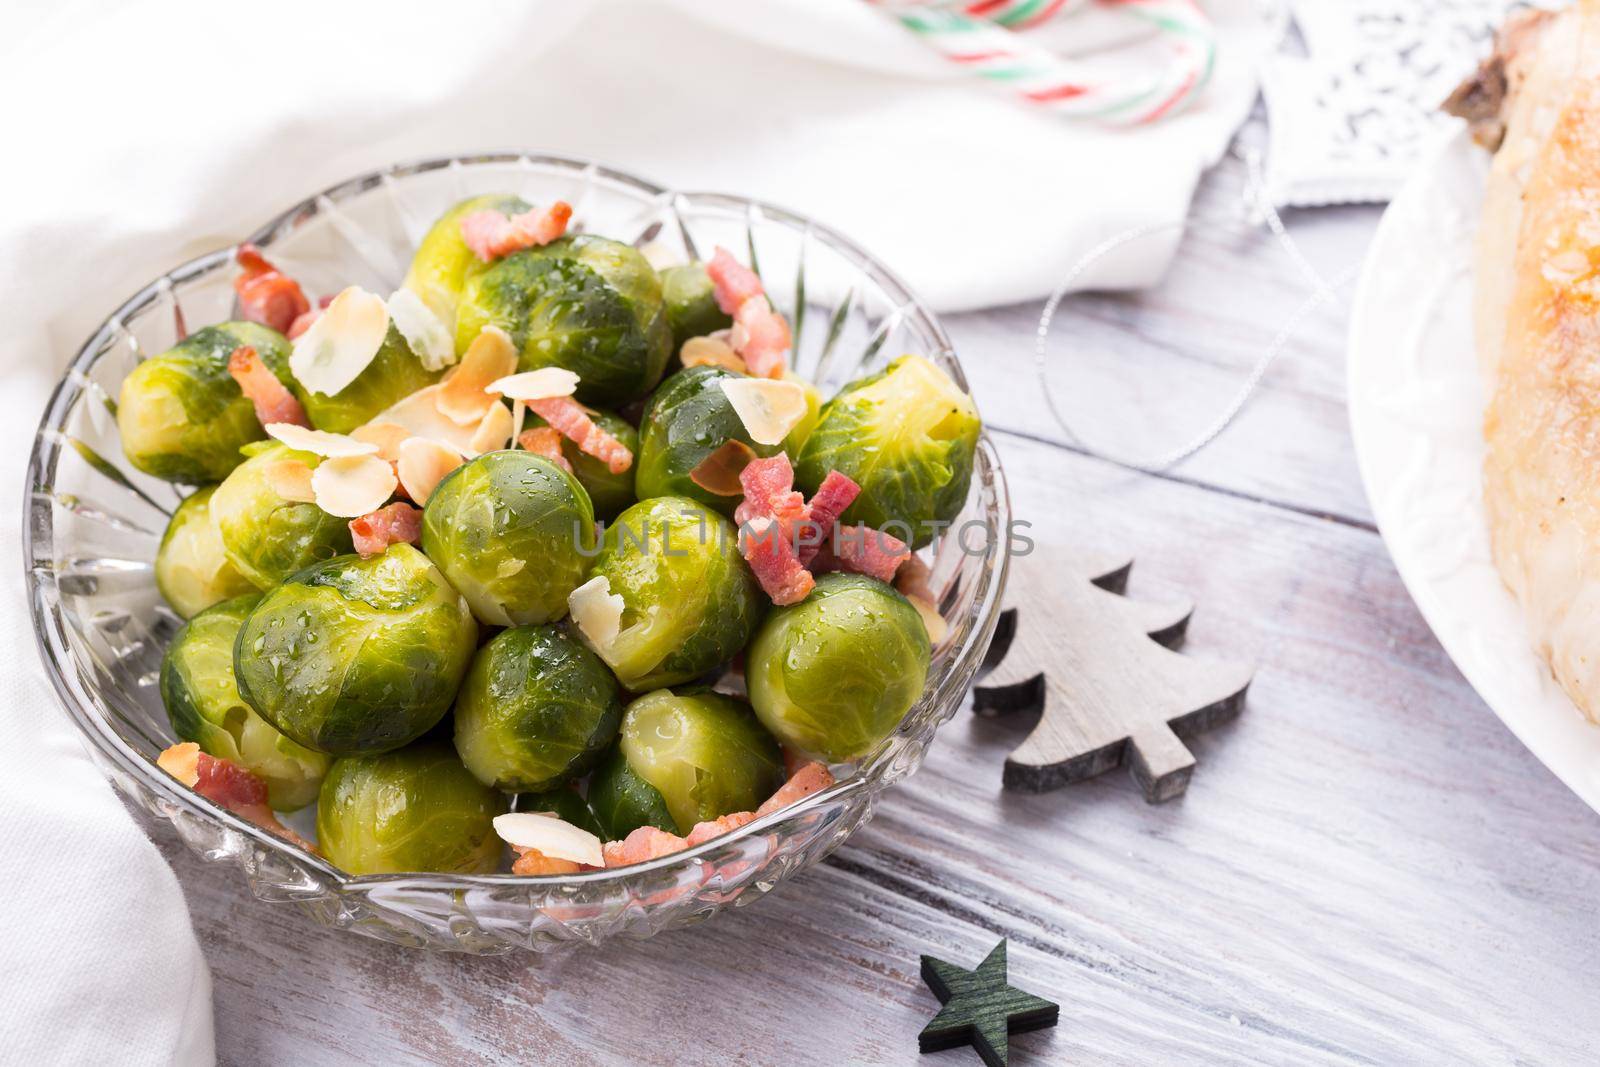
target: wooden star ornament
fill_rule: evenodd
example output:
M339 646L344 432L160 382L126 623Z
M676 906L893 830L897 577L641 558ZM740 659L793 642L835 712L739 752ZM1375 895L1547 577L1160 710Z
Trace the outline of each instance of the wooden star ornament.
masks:
M1008 1035L1054 1026L1058 1021L1059 1005L1007 984L1007 942L1003 938L976 969L970 971L927 955L921 957L921 976L944 1006L919 1034L920 1051L926 1053L970 1044L988 1067L1005 1067L1008 1061Z

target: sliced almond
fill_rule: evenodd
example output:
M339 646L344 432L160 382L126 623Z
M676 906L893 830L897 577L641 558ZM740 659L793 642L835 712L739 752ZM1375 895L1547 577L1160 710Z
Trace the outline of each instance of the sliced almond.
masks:
M308 390L328 396L335 396L353 382L370 364L385 341L390 321L389 311L381 298L358 287L349 287L338 294L311 326L295 342L289 361L292 374Z
M398 480L410 498L419 506L424 506L439 482L464 461L461 455L449 446L429 438L411 437L400 445L397 466Z
M268 435L295 450L309 452L325 458L337 458L375 454L381 450L377 444L358 440L350 436L309 429L292 423L270 423L264 427Z
M469 347L454 371L441 384L437 402L439 412L459 425L476 427L496 398L485 390L493 383L514 373L517 365L517 352L509 337L504 331L492 326L483 329Z
M518 812L499 815L493 821L495 831L502 839L514 847L535 850L546 857L564 860L592 867L604 867L601 841L596 835L547 813Z
M620 633L624 602L622 596L610 592L608 576L598 575L571 591L568 598L569 611L576 625L588 641L598 650L604 651L612 646Z
M356 440L376 445L378 457L395 463L399 457L399 446L413 435L409 429L397 423L373 421L352 430L350 436Z
M373 423L393 423L406 429L410 435L431 438L455 448L470 458L484 450L472 445L478 426L462 426L441 413L438 406L442 385L435 384L407 396L374 418ZM494 401L495 406L505 407Z
M452 332L443 320L411 289L402 288L395 291L386 303L390 316L396 327L425 368L430 371L439 371L455 363L456 355Z
M284 500L297 503L315 503L315 495L312 485L312 469L304 461L290 458L276 461L268 465L263 473L270 489Z
M182 742L168 747L158 755L157 766L187 787L193 788L198 781L198 762L201 751L199 745L194 742Z
M719 383L752 440L759 444L770 446L779 444L807 413L805 388L797 382L762 378L721 379Z
M478 453L497 450L505 448L511 443L514 428L512 411L503 404L495 402L484 416L468 442L474 453Z
M748 373L744 359L739 356L723 336L728 331L719 331L715 334L691 338L685 341L680 350L680 361L685 368L703 365L717 366L740 374Z
M312 487L317 505L328 514L342 518L357 518L376 510L388 500L398 484L393 465L372 454L329 459L319 464L312 475Z
M688 472L689 479L696 485L715 495L728 497L741 495L743 491L740 475L746 466L756 457L754 451L743 442L736 439L729 439Z
M486 388L486 392L525 402L574 395L580 378L576 373L564 368L551 366L511 375L492 382Z

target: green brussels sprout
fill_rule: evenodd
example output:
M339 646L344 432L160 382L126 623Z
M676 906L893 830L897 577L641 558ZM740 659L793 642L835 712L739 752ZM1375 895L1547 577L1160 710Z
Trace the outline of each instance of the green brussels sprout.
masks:
M255 348L266 365L286 384L293 384L287 365L289 342L276 331L253 322L228 322L196 331L174 347L139 364L123 381L117 409L118 429L125 454L135 468L162 479L193 484L219 482L241 462L240 446L266 437L253 407L227 369L232 350L245 344Z
M582 582L595 539L593 510L586 492L574 478L547 460L521 449L486 453L452 471L429 496L422 522L422 548L466 599L478 619L493 626L534 625L561 619L567 612L567 595Z
M525 249L468 272L456 316L456 348L463 353L484 327L494 325L508 333L520 354L519 369L528 370L551 365L565 367L581 376L576 397L587 405L618 406L648 393L659 382L671 352L671 332L665 316L660 281L646 259L633 247L608 239L586 235L562 238L545 246Z
M731 327L733 318L721 310L715 299L713 283L703 263L696 261L685 265L670 267L660 272L666 314L672 337L672 352L677 353L686 340Z
M385 339L370 363L350 384L332 397L297 385L295 389L314 428L334 433L347 433L371 421L375 416L405 397L439 380L444 372L428 370L392 321Z
M568 823L594 834L603 841L611 839L584 798L573 787L561 787L543 792L518 795L515 806L517 810L523 812L548 812Z
M557 626L521 626L503 631L478 651L456 700L454 719L454 743L465 765L482 781L506 792L546 791L584 774L616 734L622 711L616 681L595 653Z
M596 649L627 689L638 692L692 680L734 656L748 641L760 617L765 601L737 546L737 532L728 520L688 498L671 496L642 501L623 512L607 530L589 577L606 577L610 593L623 599L620 634L605 647Z
M930 642L921 617L905 597L889 585L865 576L834 573L821 576L806 600L773 610L751 643L746 659L746 679L752 705L764 726L789 747L830 763L860 758L893 732L922 694L930 661Z
M493 819L506 811L506 797L474 778L447 744L423 742L391 753L336 760L321 787L317 815L317 833L322 850L330 861L351 874L364 875L406 872L492 873L499 867L504 848L493 827Z
M435 222L419 244L402 286L411 290L447 324L452 323L467 273L482 268L482 263L468 247L462 237L460 223L465 216L481 210L496 210L509 216L529 210L530 205L518 197L508 194L488 194L467 199L453 206Z
M664 689L645 694L629 704L624 713L616 751L590 782L589 801L602 825L613 837L623 836L636 825L651 824L686 835L696 823L740 811L753 811L784 783L784 767L780 748L743 701L702 688L674 692ZM663 827L659 821L663 805L672 821Z
M845 524L863 524L890 533L918 548L933 539L936 524L950 521L959 513L968 493L976 446L981 427L978 413L972 402L939 367L920 356L903 355L883 371L848 385L823 407L819 423L806 440L795 463L797 485L813 493L831 468L838 470L861 485L861 493L840 519Z
M466 603L424 555L407 544L396 544L368 560L346 555L302 570L266 594L244 622L235 645L235 672L242 697L274 726L303 745L338 756L367 755L393 750L427 733L448 711L476 649L477 629Z
M313 801L331 761L328 756L301 746L280 733L242 699L236 685L233 657L236 635L260 597L255 592L222 602L197 614L179 630L165 652L159 675L159 689L175 734L182 740L196 742L208 755L233 761L258 775L267 785L270 806L279 810L295 810Z
M805 392L806 412L785 437L776 451L783 451L792 457L799 455L805 443L815 428L820 418L821 401L820 394L813 384L790 371L785 371L784 379L800 385Z
M755 444L721 387L721 381L739 379L739 375L715 366L704 365L683 369L663 382L650 399L642 416L634 486L640 500L668 496L687 496L731 517L740 497L717 495L695 483L689 475L700 463L729 440L739 440L760 456L774 455L780 448Z
M347 521L327 514L313 502L286 499L277 489L276 473L284 463L300 462L315 469L321 458L274 442L263 442L247 447L248 458L214 489L208 506L228 562L259 589L269 589L301 569L353 550Z
M635 829L647 825L676 833L676 824L660 792L631 769L619 743L609 749L590 778L587 790L587 803L601 829L601 837L613 840L622 840Z
M563 437L561 445L563 455L572 466L574 476L588 493L596 519L607 522L636 501L633 469L614 475L605 462L584 452L569 438ZM639 450L639 438L637 430L623 418L611 412L597 411L590 414L593 421L623 444L637 457ZM548 424L539 416L528 416L528 427L538 427Z
M155 582L164 599L182 618L189 618L203 610L226 599L255 591L256 587L227 560L220 535L212 521L208 505L216 486L207 486L186 497L174 512L160 542L154 565Z

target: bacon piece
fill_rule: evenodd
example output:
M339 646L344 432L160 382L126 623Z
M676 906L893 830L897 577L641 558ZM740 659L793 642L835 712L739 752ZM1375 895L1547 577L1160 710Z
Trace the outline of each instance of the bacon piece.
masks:
M537 208L509 217L497 211L485 210L471 213L460 221L461 234L469 249L482 261L489 262L526 248L549 244L564 235L573 210L567 202L557 200L546 208Z
M803 496L793 489L793 470L786 453L780 453L775 456L751 461L740 473L740 481L745 496L735 513L736 523L742 526L759 517L773 518L788 527L806 520L808 513Z
M737 438L727 440L689 471L689 478L695 485L715 495L732 497L742 494L741 473L756 457L752 449Z
M792 343L790 328L784 317L775 311L765 297L748 300L737 309L730 339L733 349L743 359L751 376L777 379L783 377L786 362L785 356Z
M860 493L861 487L849 477L835 470L830 470L811 499L803 533L798 542L798 555L803 566L809 564L822 546L832 539L835 526L839 518Z
M813 761L805 764L790 777L786 783L759 807L756 814L760 817L782 809L835 783L835 779L825 764Z
M633 454L624 444L593 421L582 407L570 397L552 397L527 402L528 409L541 417L559 433L575 442L579 450L604 462L612 474L620 474L628 470L633 463Z
M330 295L319 299L315 305L295 318L287 331L286 336L291 340L296 339L307 331L315 322L331 303L334 297Z
M536 849L517 846L512 846L518 857L513 864L511 874L526 876L571 874L580 872L584 867L574 861L549 857Z
M253 244L245 243L237 249L235 257L242 270L233 283L244 319L266 325L282 333L289 331L298 318L308 312L311 306L299 284L281 272Z
M706 265L706 270L713 283L715 299L719 307L725 314L734 315L744 303L753 297L764 295L764 286L759 276L751 269L738 262L728 250L718 245L712 258Z
M753 811L729 813L714 820L700 822L695 825L686 839L687 847L692 848L745 825L755 820L757 816Z
M257 775L232 761L214 757L201 751L197 742L184 742L167 747L158 757L157 764L161 769L208 800L310 852L317 853L316 847L282 824L269 806L267 786Z
M310 429L311 425L303 407L264 362L254 347L246 345L235 348L229 357L228 370L246 397L252 401L258 419L263 426L274 423L289 423Z
M611 868L649 861L683 850L689 846L684 839L653 826L646 825L635 829L622 841L607 842L603 847L605 866Z
M405 543L416 544L420 541L422 512L410 504L395 502L348 522L356 551L365 559L380 554L391 544Z
M792 539L781 522L766 516L756 516L743 525L740 541L741 551L763 589L775 605L784 606L802 601L816 585L812 575L800 562Z
M806 765L812 761L809 757L787 745L780 745L786 776L791 777Z
M892 582L900 565L912 556L906 543L893 536L866 526L846 526L838 529L828 550L819 552L814 562L819 569L839 571L864 575L886 582Z
M551 426L541 426L527 429L518 436L518 443L523 449L546 458L570 474L574 470L563 453L561 445L562 435Z

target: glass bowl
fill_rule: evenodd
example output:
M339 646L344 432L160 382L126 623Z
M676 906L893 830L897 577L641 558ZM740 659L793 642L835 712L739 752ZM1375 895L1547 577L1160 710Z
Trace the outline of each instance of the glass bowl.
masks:
M140 359L170 347L187 329L234 317L232 247L191 260L148 284L108 317L80 349L50 399L30 458L23 551L33 621L47 672L98 766L126 795L162 818L204 859L235 865L257 898L296 904L324 924L407 945L480 953L548 949L620 935L642 937L705 919L724 907L749 903L833 850L868 818L880 792L918 767L936 730L962 702L994 632L1006 569L1009 504L998 458L987 436L980 441L971 492L957 524L926 553L949 632L934 654L927 690L897 732L826 790L694 849L626 868L559 877L431 875L353 876L216 806L157 769L154 758L174 740L156 686L162 651L180 623L155 590L151 565L168 515L186 490L135 471L123 461L113 412L121 381ZM574 229L632 241L656 259L684 259L724 244L757 262L776 305L794 324L796 367L827 394L905 351L926 353L966 389L963 371L935 317L884 266L844 237L796 213L735 196L671 191L589 161L498 152L398 165L341 183L286 210L250 237L315 295L357 284L384 295L398 285L422 232L446 207L470 195L509 190L534 203L562 197L574 205ZM290 821L309 830L303 813Z

